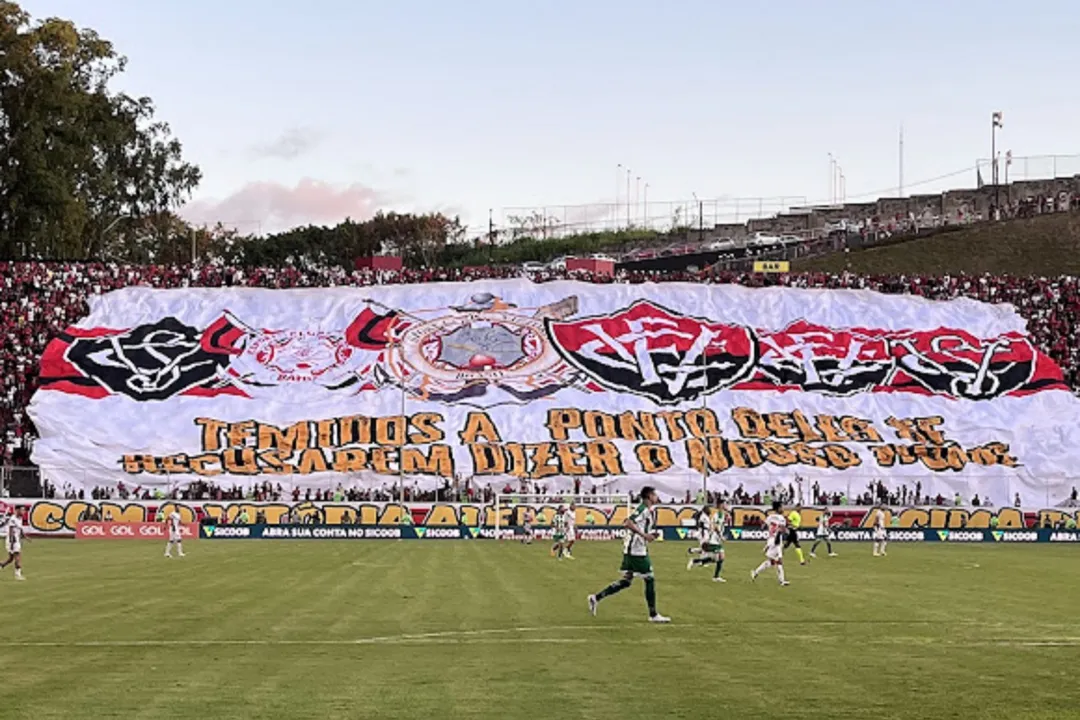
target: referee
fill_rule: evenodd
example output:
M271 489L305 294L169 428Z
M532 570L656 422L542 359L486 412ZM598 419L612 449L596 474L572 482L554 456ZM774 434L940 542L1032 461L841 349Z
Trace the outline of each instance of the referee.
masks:
M792 508L787 516L787 521L788 528L786 537L784 543L784 549L794 546L796 554L801 565L806 565L806 561L798 537L798 530L801 525L801 515L796 508Z

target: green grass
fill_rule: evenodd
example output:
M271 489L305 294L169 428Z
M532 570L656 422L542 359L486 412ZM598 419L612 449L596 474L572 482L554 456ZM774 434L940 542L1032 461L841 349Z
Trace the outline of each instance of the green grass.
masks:
M617 543L578 543L577 561L554 561L544 546L486 542L202 542L189 544L187 559L163 560L158 544L43 540L25 546L27 582L16 584L7 569L0 577L0 718L54 718L582 718L1080 718L1075 674L1080 658L1079 548L1051 546L892 545L888 559L871 558L869 545L839 545L840 557L789 568L790 588L779 588L772 573L751 585L747 573L761 559L759 543L730 543L726 586L711 583L711 570L685 571L685 544L654 546L660 609L675 620L669 627L647 624L641 583L601 604L598 618L588 616L584 597L616 578L621 549Z
M793 263L793 270L800 271L854 272L864 274L910 274L939 275L951 273L1051 276L1080 274L1080 213L1062 213L1025 220L1015 220L996 223L984 223L915 240L901 240L889 245L846 253L832 253L821 257Z

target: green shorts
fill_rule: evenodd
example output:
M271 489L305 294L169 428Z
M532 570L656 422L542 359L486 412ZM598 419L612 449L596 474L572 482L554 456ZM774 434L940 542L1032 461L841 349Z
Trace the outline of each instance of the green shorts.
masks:
M624 554L622 564L620 569L625 573L631 573L635 576L651 576L653 572L650 556L640 556Z
M713 554L718 553L723 551L723 544L715 544L705 543L703 547L704 552Z
M565 541L565 533L553 533L553 541L558 543Z

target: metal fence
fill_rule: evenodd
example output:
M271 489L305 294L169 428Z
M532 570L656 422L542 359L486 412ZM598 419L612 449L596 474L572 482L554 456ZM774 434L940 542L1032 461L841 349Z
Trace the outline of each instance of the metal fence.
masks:
M651 201L570 205L555 205L503 208L497 228L500 240L526 236L548 239L589 232L632 230L644 230L666 232L680 228L711 228L716 225L732 223L740 224L752 219L772 217L793 207L806 206L807 196L780 196L749 198L721 197L707 200Z
M1080 155L1044 155L1013 157L1009 162L1003 153L998 160L999 179L1003 186L1010 183L1072 177L1080 174ZM977 174L987 185L993 181L993 164L991 159L978 159L977 164Z
M880 502L879 491L883 489L890 497L882 504L927 505L956 505L958 495L963 506L1012 506L1018 494L1025 506L1076 507L1075 493L1080 486L1080 476L1057 476L1034 479L1003 475L947 475L940 473L886 477L879 474L846 472L828 479L799 480L795 468L787 479L735 470L707 474L689 469L648 480L658 487L664 501L693 500L700 490L729 495L741 491L751 495L765 493L808 504L818 504L818 489L829 496L827 504L869 505ZM465 501L470 486L481 496L486 487L491 495L510 483L512 492L544 494L635 493L642 479L627 477L600 482L586 479L576 488L573 477L550 477L538 482L509 480L505 477L458 477L446 487L438 481L416 485L411 477L398 482L363 480L342 474L341 486L345 491L364 489L363 501ZM135 476L122 492L113 478L97 482L89 472L83 478L82 487L54 487L50 493L41 492L50 472L31 467L2 467L0 471L13 497L54 497L60 499L141 499L133 492L139 481ZM155 485L145 499L214 500L213 489L189 493L192 475L154 476ZM281 475L273 477L271 499L292 500L294 491L299 491L298 500L309 500L310 479L303 476ZM244 493L244 499L255 499L255 493ZM70 478L74 470L66 468L65 472Z

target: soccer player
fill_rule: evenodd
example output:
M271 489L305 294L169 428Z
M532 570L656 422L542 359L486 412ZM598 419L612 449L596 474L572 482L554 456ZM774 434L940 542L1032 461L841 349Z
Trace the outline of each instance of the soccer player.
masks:
M882 556L886 556L887 534L885 514L880 507L874 512L873 529L873 554L875 557Z
M833 550L831 543L831 531L829 526L829 522L831 518L831 513L826 509L821 512L819 516L815 537L815 541L811 548L810 555L811 558L816 558L816 550L820 543L825 542L829 557L835 557L838 555Z
M566 538L566 510L564 506L560 505L557 510L552 522L553 528L553 538L554 544L551 550L551 555L561 560L565 554Z
M527 545L531 544L535 538L535 535L530 515L531 511L526 510L523 520L522 526L523 530L523 536L521 542Z
M564 514L564 527L563 556L567 559L574 560L572 553L572 548L576 540L576 504L571 502L566 510Z
M784 550L794 545L795 551L801 565L806 565L806 561L798 537L798 528L801 527L801 514L793 507L787 516L787 531L784 543Z
M166 519L169 535L169 539L166 546L164 558L172 558L171 549L175 545L179 557L185 557L182 546L182 526L181 517L178 511L174 508L169 514Z
M771 566L776 568L778 580L781 586L789 585L784 573L782 552L783 548L783 542L787 532L787 521L781 510L781 505L780 501L774 501L770 512L767 516L765 522L767 537L765 548L766 559L756 569L751 572L751 580L756 580L757 576Z
M715 563L713 581L721 583L727 582L721 575L725 554L723 546L723 540L726 512L725 506L721 502L717 508L705 508L701 517L707 520L702 529L702 545L700 551L700 557L690 559L687 566L688 571L697 566L701 566Z
M641 489L640 503L623 524L628 533L624 541L624 553L621 567L622 577L596 594L588 596L589 612L595 616L599 602L605 598L618 593L631 586L634 577L643 577L645 585L645 596L649 614L649 621L655 623L669 623L671 619L658 613L656 607L655 581L651 561L648 552L648 543L659 538L659 534L655 529L656 522L654 508L659 498L654 488L646 486Z
M21 555L21 544L24 534L22 522L17 512L5 504L0 504L0 526L3 530L5 541L5 547L8 557L0 566L0 571L9 564L14 564L14 576L16 580L21 581L25 579L22 574Z

